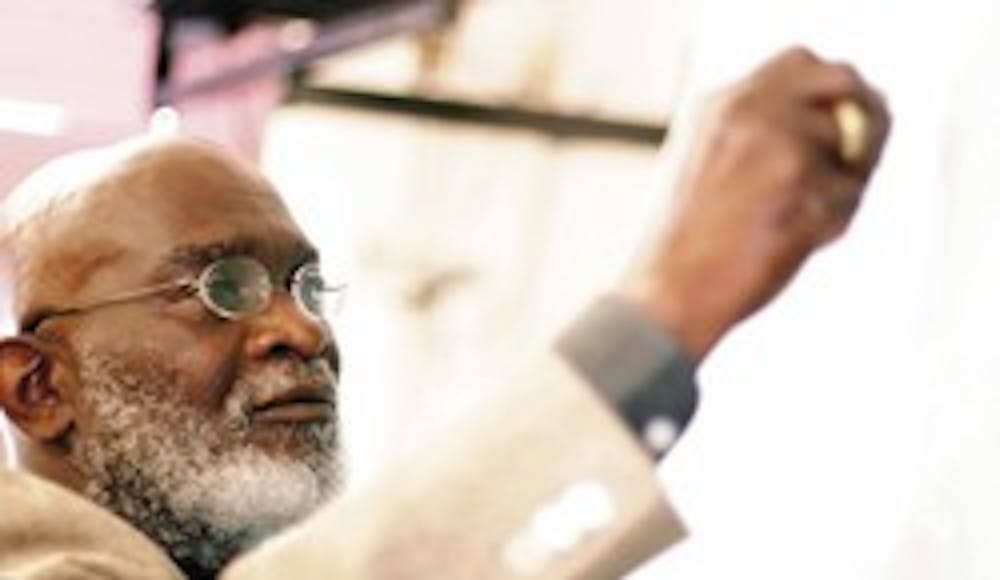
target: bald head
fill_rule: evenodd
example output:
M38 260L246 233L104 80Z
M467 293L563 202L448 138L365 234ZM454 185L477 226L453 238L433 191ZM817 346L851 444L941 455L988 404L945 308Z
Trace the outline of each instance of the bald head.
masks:
M105 266L143 253L146 257L174 241L185 231L193 233L210 227L221 217L258 219L267 216L293 224L284 205L268 182L252 168L216 145L194 139L141 137L104 148L80 152L52 161L27 178L3 203L3 245L12 268L14 315L22 328L49 307L87 299L89 285Z
M185 190L193 186L209 186L221 191L238 182L249 191L272 193L271 188L257 172L217 145L192 138L163 138L142 136L100 148L81 151L52 160L31 174L15 188L3 203L3 223L6 235L15 235L26 225L40 218L55 217L73 209L75 204L92 204L96 200L113 197L122 190L128 190L131 196L162 194L165 189Z

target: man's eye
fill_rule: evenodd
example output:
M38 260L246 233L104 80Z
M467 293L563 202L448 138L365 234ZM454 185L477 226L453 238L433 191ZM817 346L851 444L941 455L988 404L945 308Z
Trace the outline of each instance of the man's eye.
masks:
M210 280L206 288L208 294L214 302L228 308L236 308L242 301L243 293L240 286L235 280L221 277Z
M322 278L317 277L313 278L308 278L303 281L301 293L304 304L309 311L319 315L323 312L325 283Z
M302 308L312 315L320 317L324 315L325 297L327 286L317 264L311 263L301 267L294 278L291 289Z

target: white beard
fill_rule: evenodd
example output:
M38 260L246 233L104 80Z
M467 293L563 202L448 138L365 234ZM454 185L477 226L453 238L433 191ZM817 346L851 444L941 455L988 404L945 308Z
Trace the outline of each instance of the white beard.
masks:
M237 380L227 401L224 425L210 422L206 415L175 400L168 374L159 369L134 370L109 357L87 353L80 359L81 394L88 411L94 414L97 432L72 440L73 463L89 479L85 494L133 524L166 549L190 575L215 574L235 555L304 517L339 490L341 476L335 424L311 424L296 431L295 437L308 441L317 451L302 459L274 456L247 441L249 394L260 389L281 388L281 382L295 379L274 374Z

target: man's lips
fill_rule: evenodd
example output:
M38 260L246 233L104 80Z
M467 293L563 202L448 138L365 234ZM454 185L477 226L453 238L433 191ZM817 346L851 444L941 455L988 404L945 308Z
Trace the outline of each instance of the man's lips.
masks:
M251 416L253 423L298 423L331 421L335 419L335 407L332 390L325 386L299 386L285 391L254 405Z
M332 421L335 417L335 410L333 404L329 402L299 402L297 403L286 403L253 412L252 417L252 423L259 424L296 423L325 422Z

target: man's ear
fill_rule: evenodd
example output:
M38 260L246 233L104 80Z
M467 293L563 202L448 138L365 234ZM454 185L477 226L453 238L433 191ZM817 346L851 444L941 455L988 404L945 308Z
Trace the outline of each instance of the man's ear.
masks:
M36 338L24 335L0 340L0 408L4 409L8 417L29 437L38 441L49 442L59 439L71 428L74 422L73 407L66 396L68 375L62 368L52 348Z

